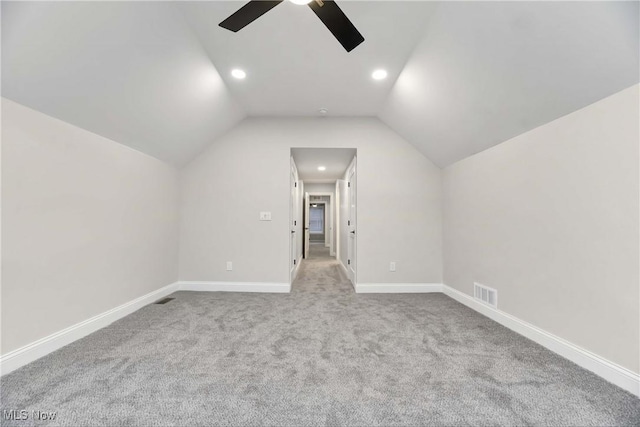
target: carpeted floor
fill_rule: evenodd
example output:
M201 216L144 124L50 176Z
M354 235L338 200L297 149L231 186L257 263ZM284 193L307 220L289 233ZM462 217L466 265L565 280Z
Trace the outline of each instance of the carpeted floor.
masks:
M441 294L356 295L336 261L321 256L325 248L315 247L316 254L304 261L291 294L255 294L179 292L173 295L176 299L164 305L151 305L85 338L2 378L1 409L57 411L55 422L2 421L2 425L182 425L276 425L299 426L324 425L526 425L569 426L640 425L640 400Z

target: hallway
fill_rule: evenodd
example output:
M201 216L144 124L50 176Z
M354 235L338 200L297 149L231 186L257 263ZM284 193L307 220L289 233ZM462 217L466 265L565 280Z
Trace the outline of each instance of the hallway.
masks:
M354 293L353 286L335 257L330 256L330 250L322 244L311 244L309 247L309 256L302 261L298 274L292 285L292 293L305 292L321 293L325 294L348 293Z

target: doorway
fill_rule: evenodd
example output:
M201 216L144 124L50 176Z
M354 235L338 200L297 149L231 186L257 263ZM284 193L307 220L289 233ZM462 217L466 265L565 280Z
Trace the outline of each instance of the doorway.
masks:
M299 218L300 214L301 189L300 186L299 175L293 158L291 156L290 161L290 243L289 265L290 277L290 283L295 279L301 259L301 249L298 244L298 236L302 234L300 232L302 223Z
M325 203L311 202L309 213L309 230L311 243L316 244L325 244L325 235L328 234L325 229L326 220L325 215Z
M297 179L299 186L292 185L290 197L292 226L290 234L294 236L290 244L290 253L301 252L300 267L304 272L304 266L310 267L312 263L317 272L321 265L329 269L337 269L333 274L339 273L345 282L354 286L357 279L357 229L356 156L356 150L341 148L332 149L322 148L291 148L292 169L296 171L291 180ZM300 234L296 228L296 220L301 221ZM292 285L296 275L292 274Z
M346 173L347 179L346 198L348 201L348 210L347 228L348 232L347 255L347 266L348 274L355 288L356 279L357 243L356 235L357 225L357 214L356 210L357 206L357 195L356 191L357 187L356 176L356 158L355 156Z
M307 256L311 250L313 245L321 245L326 248L330 257L335 257L336 253L335 244L335 216L334 193L313 191L311 192L306 192L303 201L303 209L305 213L303 217L305 232L301 243L304 247L303 258L307 258ZM315 190L322 189L312 183L307 185L307 189ZM328 185L332 188L334 183Z

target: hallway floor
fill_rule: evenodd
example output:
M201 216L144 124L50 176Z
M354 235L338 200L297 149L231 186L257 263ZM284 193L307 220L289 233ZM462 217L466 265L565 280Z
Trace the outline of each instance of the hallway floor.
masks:
M302 260L298 274L292 285L292 293L302 293L315 292L328 294L335 293L354 293L353 286L335 257L330 256L330 249L322 244L311 244L309 247L309 256Z

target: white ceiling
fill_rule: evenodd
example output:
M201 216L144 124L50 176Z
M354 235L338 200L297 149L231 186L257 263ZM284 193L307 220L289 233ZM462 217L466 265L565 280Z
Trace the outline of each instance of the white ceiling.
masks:
M297 167L299 178L305 182L320 183L329 183L343 178L347 168L356 154L356 149L344 148L292 148L291 153ZM326 166L326 171L318 171L318 166Z
M435 3L421 2L346 1L339 1L340 7L363 35L366 40L348 54L308 6L301 6L285 1L237 33L220 28L217 24L236 11L243 3L231 2L187 2L179 5L232 92L251 116L302 116L317 115L320 108L327 108L330 116L374 116L380 111L393 83L424 33L425 25L435 7ZM381 67L388 70L389 78L384 81L375 81L370 77L372 72ZM237 67L247 71L247 79L240 82L230 77L230 70Z
M216 26L244 2L2 2L2 96L172 163L183 165L247 115L274 116L315 115L320 107L329 108L329 116L377 115L439 166L445 166L589 104L639 82L639 2L451 2L343 1L338 2L367 40L348 54L309 9L284 2L236 34ZM380 66L389 70L389 79L378 83L370 78L371 71ZM246 68L247 79L239 82L228 77L231 67Z

